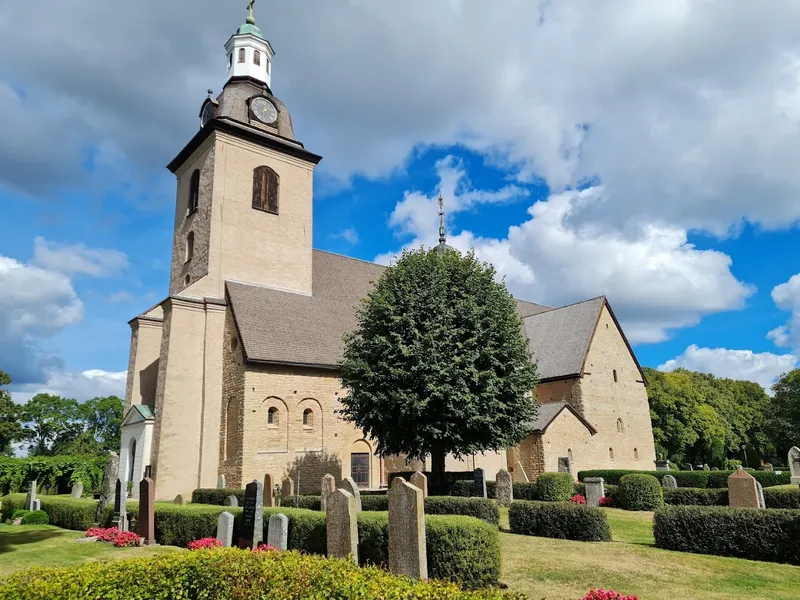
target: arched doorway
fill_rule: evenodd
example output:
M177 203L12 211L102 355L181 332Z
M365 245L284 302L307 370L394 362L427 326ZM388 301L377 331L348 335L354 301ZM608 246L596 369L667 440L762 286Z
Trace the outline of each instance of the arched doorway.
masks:
M368 443L364 440L359 440L354 443L351 450L350 467L350 475L359 487L366 488L370 486L370 469L371 449Z
M129 465L128 482L134 482L134 473L136 454L136 441L134 437L130 442L129 459Z

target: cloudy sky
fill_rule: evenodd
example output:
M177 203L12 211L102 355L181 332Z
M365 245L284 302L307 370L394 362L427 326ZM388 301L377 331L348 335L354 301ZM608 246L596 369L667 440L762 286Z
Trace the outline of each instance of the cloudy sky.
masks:
M679 366L768 383L797 364L800 347L800 4L794 0L757 3L747 0L543 0L257 1L256 20L276 50L272 88L292 112L296 134L308 149L323 155L315 188L315 247L371 260L386 261L404 247L433 243L437 235L436 196L444 194L450 243L493 262L516 296L554 306L607 294L643 364L667 369ZM143 0L122 3L42 0L36 3L3 2L0 10L0 205L4 232L0 238L0 368L13 375L18 402L43 389L82 398L123 391L129 344L128 320L164 297L167 287L175 182L164 167L198 129L197 113L209 87L220 91L227 66L223 44L246 16L246 0Z

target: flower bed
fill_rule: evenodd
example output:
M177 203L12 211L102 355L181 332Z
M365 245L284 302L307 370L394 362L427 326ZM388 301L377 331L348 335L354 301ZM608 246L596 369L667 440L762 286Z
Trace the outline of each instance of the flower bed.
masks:
M112 543L115 547L132 547L140 545L140 538L138 534L131 531L123 532L114 527L110 528L100 528L92 527L87 530L85 537L95 537L100 541Z
M638 596L625 596L613 590L606 590L602 589L598 590L592 589L582 600L638 600Z
M189 543L189 550L214 549L212 548L222 547L222 543L217 539L213 537L207 537L196 540Z

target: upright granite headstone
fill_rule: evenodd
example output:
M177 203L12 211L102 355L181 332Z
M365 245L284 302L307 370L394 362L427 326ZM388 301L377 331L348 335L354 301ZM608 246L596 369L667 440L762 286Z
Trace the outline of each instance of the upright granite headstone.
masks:
M322 477L321 482L321 492L320 496L321 500L321 511L324 512L326 511L326 504L328 496L336 490L335 476L327 474Z
M476 468L474 471L474 494L478 497L483 498L487 498L486 482L485 477L485 473L483 468Z
M154 519L155 486L152 479L147 477L141 480L139 488L138 534L143 540L143 545L155 545Z
M173 504L178 505L185 505L185 501L184 497L180 494L177 494L173 501Z
M728 477L728 484L729 506L734 507L740 507L759 508L759 502L757 485L757 481L740 466L736 471Z
M358 540L357 515L354 498L350 493L342 489L338 489L329 495L327 500L326 515L327 549L328 557L345 558L349 556L358 564Z
M152 465L146 465L144 471L144 477L152 479Z
M263 488L264 495L263 502L264 507L274 507L276 504L274 492L274 483L273 478L271 474L267 473L264 477Z
M759 506L759 508L765 509L766 507L763 488L760 482L756 481Z
M218 517L218 521L216 539L221 543L223 547L231 547L232 543L234 522L234 515L228 512L222 512Z
M350 477L345 477L342 482L341 487L350 493L354 497L356 509L357 512L361 512L362 506L359 487L357 483Z
M681 466L681 470L687 471L691 471L693 470L693 466L691 464L687 463L686 463Z
M709 471L711 470L708 464L704 464L703 467L703 471Z
M217 485L217 489L225 489L226 487L226 479L224 474L219 474L218 476Z
M558 472L562 472L572 474L572 462L568 455L567 457L558 457Z
M770 463L765 463L763 466L763 470L766 471L772 472L773 470L773 465Z
M100 495L96 512L95 520L102 523L105 506L114 499L115 487L119 474L119 456L112 451L108 454L106 466L102 482Z
M77 482L72 486L71 493L71 498L78 499L82 497L84 488L83 484L81 482Z
M788 462L791 474L790 479L790 484L800 484L800 448L795 446L791 448L788 454Z
M114 510L112 520L112 526L116 527L119 531L127 531L127 516L126 507L127 491L123 489L123 485L121 480L117 478L114 497Z
M496 474L495 485L495 493L497 504L500 506L510 506L513 501L513 485L511 475L506 469L502 469Z
M229 495L226 499L225 501L225 505L231 507L238 507L238 500L237 496L233 495Z
M675 489L679 488L677 482L674 476L670 474L663 476L661 482L663 488Z
M410 477L410 481L411 485L415 486L423 491L423 497L426 498L428 497L428 489L427 476L423 473L419 471L415 471Z
M600 477L589 477L584 479L587 505L590 506L599 506L601 497L602 499L605 495L604 478Z
M37 484L37 480L31 480L29 483L29 487L28 492L26 496L25 510L37 510L33 507L36 500Z
M669 471L670 469L670 462L667 460L660 460L656 462L656 470L659 471Z
M261 481L255 480L246 486L242 517L238 543L238 548L256 548L263 539L263 485Z
M288 533L289 521L287 516L281 513L271 515L268 524L268 529L267 544L279 550L284 551L288 549Z
M426 538L424 508L424 499L422 490L408 483L401 477L395 477L388 493L389 527L389 569L392 573L424 580L428 578L426 547Z
M290 478L285 478L282 483L281 492L282 506L284 503L283 501L293 496L294 494L294 481Z

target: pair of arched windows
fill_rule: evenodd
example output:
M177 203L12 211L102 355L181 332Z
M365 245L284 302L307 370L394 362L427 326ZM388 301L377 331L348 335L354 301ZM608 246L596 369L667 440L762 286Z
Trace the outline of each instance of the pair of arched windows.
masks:
M613 460L615 459L613 447L608 449L609 460ZM639 459L639 455L638 448L634 448L633 452L634 456L634 460L638 461Z
M280 423L279 412L278 408L273 406L268 409L267 418L267 424L273 426L279 426ZM303 426L306 427L313 427L314 421L313 409L307 407L303 412L302 418Z
M261 54L259 50L254 50L253 59L253 64L257 66L261 66ZM246 52L245 48L240 48L238 52L238 63L246 63ZM232 54L229 60L229 65L232 64Z

